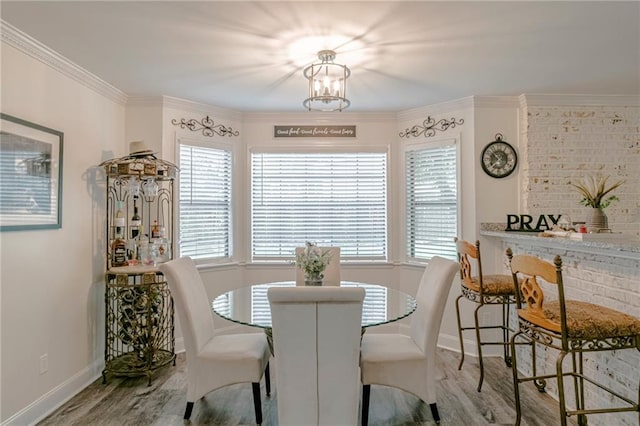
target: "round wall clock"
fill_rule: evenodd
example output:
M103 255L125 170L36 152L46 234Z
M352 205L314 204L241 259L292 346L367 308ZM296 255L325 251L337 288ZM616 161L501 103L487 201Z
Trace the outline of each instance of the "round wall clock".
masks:
M496 178L503 178L510 175L515 170L517 163L517 154L514 148L508 143L502 140L502 135L498 133L495 141L489 143L483 150L481 156L481 164L484 171L490 176Z

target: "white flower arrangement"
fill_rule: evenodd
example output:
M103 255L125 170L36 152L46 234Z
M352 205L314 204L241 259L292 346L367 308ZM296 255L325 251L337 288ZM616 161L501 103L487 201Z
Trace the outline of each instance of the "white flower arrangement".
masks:
M305 250L302 252L296 255L296 266L304 271L306 280L321 280L323 277L323 273L327 266L330 262L332 257L330 250L321 250L316 244L307 241L305 244Z

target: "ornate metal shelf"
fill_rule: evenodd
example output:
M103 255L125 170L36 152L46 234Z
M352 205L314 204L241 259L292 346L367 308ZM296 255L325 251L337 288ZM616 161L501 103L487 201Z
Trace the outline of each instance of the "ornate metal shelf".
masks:
M154 371L175 361L174 310L173 302L167 285L162 274L157 271L137 274L107 273L105 305L106 318L105 327L105 366L102 372L104 384L108 373L121 376L133 377L143 375L147 376L149 386Z
M173 251L173 185L179 169L174 164L157 158L151 152L146 152L105 161L101 165L106 173L106 219L105 328L105 365L102 375L105 384L108 374L123 376L147 376L150 384L153 371L175 361L174 312L173 301L163 275L158 270L154 263L171 259ZM112 242L117 238L126 239L127 266L112 266ZM116 216L123 219L117 223Z

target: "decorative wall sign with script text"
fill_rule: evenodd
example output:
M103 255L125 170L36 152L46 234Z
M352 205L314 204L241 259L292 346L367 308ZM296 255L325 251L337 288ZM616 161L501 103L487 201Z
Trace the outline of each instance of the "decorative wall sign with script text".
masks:
M560 214L556 215L540 215L535 219L530 215L525 215L507 214L507 226L505 231L530 232L541 232L547 230L551 230L553 226L557 224L561 216Z
M298 138L303 137L326 138L336 137L341 138L352 138L356 137L356 125L330 125L326 126L318 125L303 125L299 126L295 125L274 125L274 138Z

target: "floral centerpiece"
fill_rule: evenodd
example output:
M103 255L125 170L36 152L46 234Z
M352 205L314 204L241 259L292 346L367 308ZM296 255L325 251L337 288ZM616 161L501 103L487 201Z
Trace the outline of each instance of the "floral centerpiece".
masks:
M618 196L609 194L614 190L621 186L625 181L621 180L607 186L608 177L599 173L594 176L586 176L581 183L570 183L571 186L575 187L582 196L581 204L592 208L586 220L588 229L598 232L598 230L608 228L608 220L602 209L607 207L614 201L619 201Z
M296 255L296 266L305 272L305 282L316 285L320 284L323 278L323 273L330 261L332 256L330 250L322 250L312 242L306 242L304 251L301 252Z

